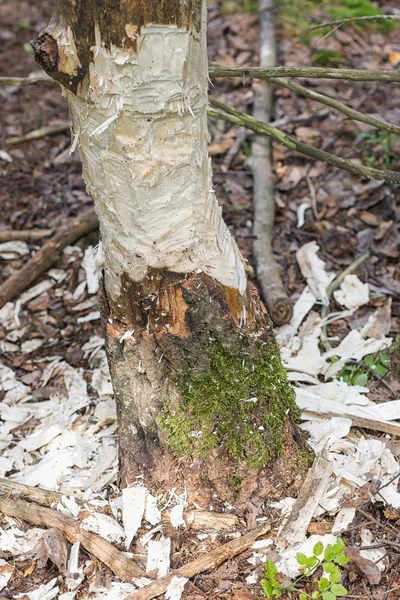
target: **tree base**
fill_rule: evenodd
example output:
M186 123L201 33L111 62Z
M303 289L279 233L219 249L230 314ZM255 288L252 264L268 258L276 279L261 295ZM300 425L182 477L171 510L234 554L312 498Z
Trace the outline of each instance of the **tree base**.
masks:
M151 273L139 283L125 281L125 290L115 314L109 314L105 297L103 303L107 351L114 385L118 413L121 475L125 485L144 475L148 484L156 483L166 487L177 487L179 481L198 504L207 506L214 493L226 500L244 503L255 493L261 497L286 489L308 465L306 444L296 424L299 416L292 387L287 380L269 318L254 288L250 287L242 297L237 290L225 287L203 273L187 275L158 271Z

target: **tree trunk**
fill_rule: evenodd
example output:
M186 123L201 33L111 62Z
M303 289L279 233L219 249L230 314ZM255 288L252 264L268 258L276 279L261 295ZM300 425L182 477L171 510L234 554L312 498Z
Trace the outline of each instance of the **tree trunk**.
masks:
M245 263L225 224L212 187L210 160L208 156L207 97L206 2L201 0L57 0L52 22L33 44L37 58L48 74L61 83L70 107L74 137L80 152L87 189L94 198L100 225L104 262L101 307L109 362L118 410L121 474L126 483L145 472L147 478L176 482L178 466L188 485L200 475L204 489L217 489L226 495L228 481L236 488L253 472L253 490L256 473L283 453L292 459L297 455L294 394L288 384L268 316L255 290L247 281ZM282 479L295 472L286 462ZM186 464L174 457L190 457Z

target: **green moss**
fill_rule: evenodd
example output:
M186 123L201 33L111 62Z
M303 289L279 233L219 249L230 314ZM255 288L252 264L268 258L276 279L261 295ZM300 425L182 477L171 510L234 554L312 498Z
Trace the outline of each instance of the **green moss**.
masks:
M300 37L304 43L308 43L311 37L329 35L332 31L332 27L328 27L310 32L310 25L321 23L331 20L336 20L368 16L383 15L382 11L370 0L276 0L277 8L279 11L279 16L278 20L282 25L286 32ZM357 27L368 28L373 28L381 31L385 33L392 31L396 26L396 22L389 20L357 22ZM351 23L345 23L340 27L344 29L352 25Z
M232 475L229 479L229 483L235 492L236 491L240 490L240 487L242 482L244 478L244 475Z
M328 50L324 50L316 53L313 57L313 64L320 66L337 66L341 65L344 61L342 56L338 53L334 51Z
M235 343L225 347L216 339L209 339L203 351L207 356L207 368L200 372L196 366L186 368L176 382L181 400L179 406L173 410L167 407L160 423L166 430L168 437L167 444L181 456L205 457L212 448L226 449L235 459L244 459L252 468L262 468L284 451L284 423L287 419L298 420L299 413L295 403L294 392L287 380L286 372L282 366L278 346L275 340L268 342L254 342L250 345L238 335Z

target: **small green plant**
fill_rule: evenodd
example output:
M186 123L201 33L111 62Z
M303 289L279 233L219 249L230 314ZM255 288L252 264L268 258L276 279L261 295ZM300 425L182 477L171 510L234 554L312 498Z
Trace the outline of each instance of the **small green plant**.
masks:
M384 151L383 158L385 167L390 170L394 164L400 160L400 155L393 153L392 144L397 136L386 132L374 132L372 133L362 133L359 135L359 139L363 140L367 149L370 149L375 146L379 145L383 146ZM377 156L371 156L367 158L368 164L372 165L377 162Z
M365 386L365 385L373 372L382 377L386 375L390 366L390 356L385 353L380 353L377 355L369 355L365 357L362 362L353 363L346 364L343 369L339 374L339 378L350 385L357 386Z
M341 55L337 52L332 50L323 50L316 53L313 57L313 64L320 66L338 66L344 63L345 61Z
M273 561L267 560L265 566L264 577L261 581L261 586L266 598L278 599L281 598L283 592L299 592L299 600L336 600L336 598L345 596L349 593L344 586L340 584L342 574L339 567L348 563L349 559L344 553L345 544L341 538L337 538L335 545L329 544L324 548L322 542L318 542L313 549L313 555L309 557L302 553L297 553L296 558L299 565L299 570L302 574L289 587L283 587L277 578L278 570ZM299 582L311 576L321 566L323 570L320 579L311 582L317 588L310 593L299 590L298 586Z

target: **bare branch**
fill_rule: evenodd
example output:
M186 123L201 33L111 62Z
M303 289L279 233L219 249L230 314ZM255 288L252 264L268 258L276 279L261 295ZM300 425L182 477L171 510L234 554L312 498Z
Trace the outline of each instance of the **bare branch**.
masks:
M396 184L400 184L400 172L385 170L381 170L357 164L353 162L334 155L304 143L290 136L276 128L272 127L234 109L215 99L210 97L209 100L211 105L225 112L222 112L209 108L208 113L210 117L227 121L240 126L245 126L262 135L270 136L289 149L297 151L307 156L338 168L355 174L360 176L384 181L388 183Z
M30 132L25 135L21 136L17 136L6 138L5 142L9 145L12 145L42 138L46 136L56 135L64 132L70 130L70 122L69 121L65 122L62 122L58 124L37 129Z
M382 130L385 130L400 136L400 127L370 116L349 107L343 103L330 97L308 89L296 83L282 79L276 79L272 78L270 81L276 84L291 90L300 95L335 109L341 112L353 120L362 122Z
M58 84L54 80L49 77L42 74L32 74L26 77L0 77L0 86L22 86L38 84L52 85L53 86Z
M272 68L248 67L227 67L214 63L210 63L209 68L209 75L210 79L237 77L268 80L272 78L291 77L317 78L334 79L341 79L355 81L375 81L400 82L400 71L393 70L373 70L369 71L365 70L329 68L319 67L295 67L283 66Z
M310 31L331 26L339 26L343 24L362 21L381 20L400 20L400 15L374 15L372 16L361 16L357 17L345 18L327 22L310 27Z

